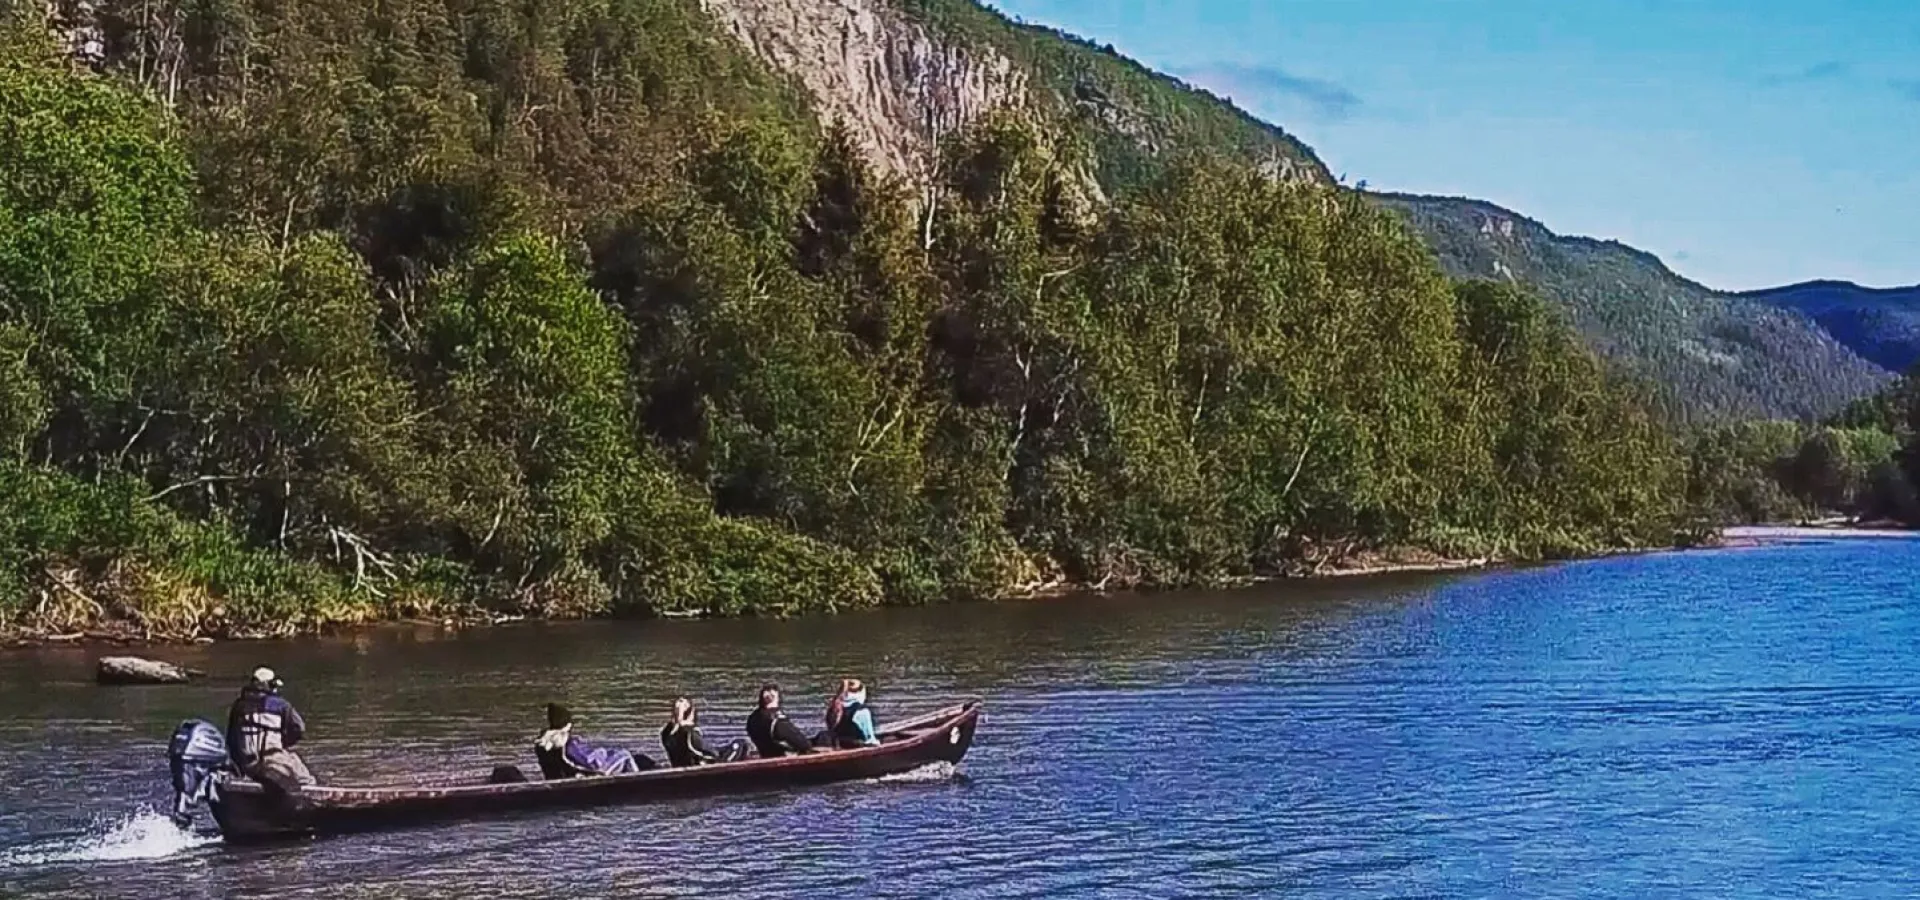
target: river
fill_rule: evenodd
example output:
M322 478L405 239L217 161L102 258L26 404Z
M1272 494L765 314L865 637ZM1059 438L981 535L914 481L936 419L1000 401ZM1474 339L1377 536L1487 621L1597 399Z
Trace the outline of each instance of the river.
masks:
M1901 897L1920 883L1920 541L1888 539L1637 556L1473 575L1288 583L1236 592L1097 597L880 611L813 620L543 625L460 632L377 630L342 639L191 647L171 655L222 677L195 687L108 689L90 685L89 652L73 648L0 653L0 896L187 898L240 897L1117 897ZM579 733L649 750L672 695L700 697L711 737L734 737L761 679L784 682L797 718L811 724L829 683L844 673L866 676L882 716L929 710L964 695L984 697L988 712L973 751L958 769L791 793L516 818L241 850L177 831L151 809L166 801L164 740L182 717L219 717L241 673L273 664L311 724L304 755L323 780L521 761L550 698L572 705Z

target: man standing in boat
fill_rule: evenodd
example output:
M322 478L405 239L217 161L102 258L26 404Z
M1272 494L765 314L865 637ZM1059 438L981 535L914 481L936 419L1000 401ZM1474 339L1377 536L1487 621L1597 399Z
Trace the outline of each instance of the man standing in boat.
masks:
M316 781L301 759L290 750L304 737L304 720L291 704L279 694L283 684L270 668L256 668L230 709L226 736L228 752L236 771L286 794L292 794Z

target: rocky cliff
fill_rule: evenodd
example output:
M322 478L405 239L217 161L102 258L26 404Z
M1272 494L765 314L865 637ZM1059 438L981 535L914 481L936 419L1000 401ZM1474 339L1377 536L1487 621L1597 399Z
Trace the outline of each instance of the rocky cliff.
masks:
M996 111L1028 107L1030 78L1007 57L983 46L965 46L920 24L884 0L701 0L702 4L733 35L767 63L800 83L814 100L819 116L846 129L874 163L888 173L914 180L927 178L939 141Z
M1013 22L969 0L702 0L759 57L801 84L827 118L845 123L885 168L910 177L923 170L938 138L996 109L1017 109L1070 125L1093 147L1099 182L1111 193L1150 178L1157 160L1180 151L1226 152L1265 167L1279 178L1332 181L1309 147L1226 102L1069 35ZM1384 194L1375 199L1404 213L1455 276L1502 279L1525 284L1550 298L1601 354L1660 389L1670 414L1681 421L1741 416L1818 417L1885 382L1889 372L1828 334L1799 308L1727 295L1679 277L1653 256L1620 243L1557 235L1523 216L1476 200Z
M1155 160L1182 150L1234 153L1287 180L1331 180L1311 150L1278 127L1252 119L1217 97L1147 70L1114 52L1051 30L1015 23L969 0L700 0L704 8L759 58L806 89L822 118L845 126L882 169L912 179L924 178L938 141L996 111L1012 111L1070 125L1089 145L1102 189L1120 191L1150 176Z

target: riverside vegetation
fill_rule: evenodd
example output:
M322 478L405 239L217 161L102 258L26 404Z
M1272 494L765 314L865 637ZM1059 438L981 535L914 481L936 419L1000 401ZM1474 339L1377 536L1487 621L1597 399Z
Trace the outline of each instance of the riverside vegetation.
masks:
M1690 436L1690 500L1707 516L1722 522L1771 523L1839 514L1862 520L1890 521L1920 528L1920 426L1920 367L1877 394L1856 401L1841 412L1816 425L1780 419L1726 423L1702 429Z
M105 19L98 72L50 39L39 3L11 8L0 44L0 621L42 635L120 623L149 636L270 635L387 618L501 612L535 615L784 614L998 595L1036 584L1191 585L1276 573L1355 549L1416 546L1443 555L1523 559L1673 543L1698 529L1684 448L1539 299L1508 283L1450 280L1402 220L1352 190L1272 179L1232 156L1171 152L1128 193L1095 203L1081 181L1092 150L1044 115L997 117L947 139L931 191L882 179L789 88L715 36L696 6L672 0L449 5L425 0L330 4L157 4L173 25Z

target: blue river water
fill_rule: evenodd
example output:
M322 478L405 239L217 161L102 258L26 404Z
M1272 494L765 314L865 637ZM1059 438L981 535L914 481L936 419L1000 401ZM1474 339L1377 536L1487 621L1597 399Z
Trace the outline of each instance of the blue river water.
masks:
M106 689L89 684L92 651L69 648L0 654L0 897L941 897L1638 898L1913 897L1920 885L1920 540L1861 540L1638 556L1466 576L1287 583L1234 592L1098 597L882 611L815 620L549 625L466 631L387 629L339 639L181 648L167 654L216 676L192 687ZM546 700L568 702L583 734L648 751L673 695L698 697L710 736L734 737L760 680L782 680L804 725L840 675L866 677L882 717L932 710L959 696L984 697L988 713L973 751L958 768L797 792L530 816L255 848L227 848L207 834L181 834L152 810L165 800L164 740L181 717L219 717L239 677L261 662L279 668L313 730L303 753L321 779L348 781L425 769L525 763Z

